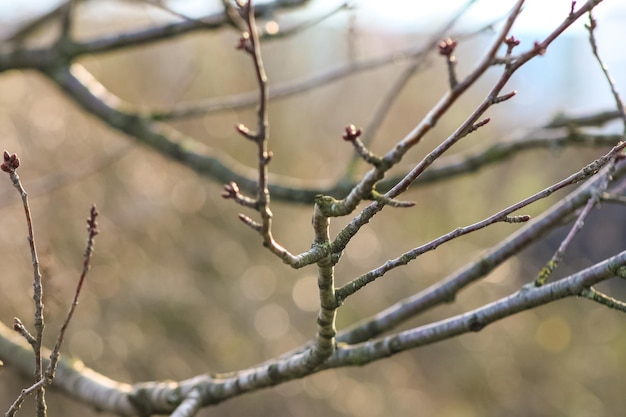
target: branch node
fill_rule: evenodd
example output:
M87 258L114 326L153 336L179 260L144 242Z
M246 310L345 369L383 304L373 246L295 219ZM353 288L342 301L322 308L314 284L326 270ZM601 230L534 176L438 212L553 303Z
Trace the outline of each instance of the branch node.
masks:
M541 56L545 54L547 50L547 48L543 43L536 41L535 40L533 48L533 52Z
M574 17L576 2L577 1L573 0L571 3L570 14L569 12L568 18L573 19L571 18L575 18Z

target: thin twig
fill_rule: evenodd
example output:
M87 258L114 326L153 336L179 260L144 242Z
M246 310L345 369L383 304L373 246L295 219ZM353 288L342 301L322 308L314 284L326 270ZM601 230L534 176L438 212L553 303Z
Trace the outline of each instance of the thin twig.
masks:
M423 53L414 55L410 57L409 65L405 67L401 73L392 83L383 96L368 124L364 130L362 140L365 146L369 146L376 135L395 102L409 81L416 73L425 61L426 54L436 46L442 37L446 35L457 22L470 8L477 0L469 0L443 26L432 35L426 43L423 49ZM346 172L343 176L344 180L352 179L357 167L358 158L353 157L348 164ZM463 37L468 38L491 28L491 24L469 35Z
M525 225L482 255L454 273L416 294L402 300L377 314L373 317L364 319L360 322L340 332L337 337L338 342L353 343L359 343L373 338L396 327L410 319L440 304L453 301L460 291L488 274L504 262L561 225L578 209L587 203L605 173L601 170L599 178L593 177L532 221ZM626 172L626 161L619 161L616 167L615 178L622 178Z
M3 154L3 163L1 164L0 169L8 173L13 184L21 196L27 225L28 233L27 239L29 243L33 268L33 298L35 307L34 320L35 331L34 340L30 337L29 342L33 348L35 359L35 379L36 383L42 380L43 376L43 365L41 352L42 346L43 333L45 328L44 315L42 276L40 271L33 226L27 192L25 190L16 171L20 164L20 161L16 154L10 154L5 150ZM37 417L43 417L46 415L46 406L44 385L40 384L36 390L36 401Z
M563 188L581 181L596 174L601 168L607 164L626 147L626 143L621 143L613 148L610 152L589 164L577 172L547 188L480 221L467 226L458 228L427 243L404 253L395 259L387 261L381 266L351 281L337 290L337 296L339 303L360 289L393 269L407 264L426 252L434 250L441 245L459 237L476 231L498 222L508 222L509 216L516 211L550 195ZM333 243L333 253L344 249L344 242L338 238ZM610 171L605 174L606 178L610 177Z
M16 399L11 405L5 414L5 417L12 417L16 415L24 401L31 395L37 391L44 388L45 380L40 378L36 383L25 389L21 390L20 394Z
M533 58L543 54L553 40L575 21L568 17L551 33L541 42L537 42L532 49L516 58L514 62L506 66L502 74L486 97L456 131L422 159L409 173L386 193L385 198L394 199L409 188L412 183L419 178L427 168L466 135L484 113L489 108L497 101L501 91L517 69ZM514 7L501 31L478 67L452 90L448 92L416 128L383 157L383 161L392 166L399 161L409 148L417 144L462 93L480 77L485 70L495 62L495 54L507 35L522 7L524 1L520 1ZM354 210L366 192L381 179L386 171L379 169L374 169L369 171L344 200L338 201L329 200L326 209L328 215L343 215ZM367 207L339 232L333 243L333 252L341 252L355 234L377 214L385 205L377 200ZM576 19L596 4L591 1L575 13ZM584 167L585 178L595 172L587 172L588 167ZM609 161L602 158L602 165ZM592 165L601 162L596 160Z
M63 14L67 4L62 2L57 6L20 27L8 37L2 40L1 42L9 42L18 43L22 42L32 34L42 27ZM82 0L75 0L80 1Z
M60 353L60 349L63 342L66 331L77 307L79 298L85 278L91 266L91 257L93 252L95 236L99 233L96 220L98 212L94 203L90 210L90 215L87 221L88 239L86 249L84 254L84 258L82 271L76 287L74 297L64 321L59 331L55 345L50 355L50 361L45 373L46 385L49 385L54 379Z
M576 220L566 236L562 241L557 250L546 264L540 271L534 281L534 286L541 286L545 284L554 270L558 267L567 249L573 241L575 236L582 230L585 220L600 200L600 194L605 191L608 186L613 171L610 169L603 173L599 183L584 207L579 214Z
M589 20L589 24L585 26L589 33L589 40L592 50L594 56L598 62L605 77L609 85L616 104L617 111L622 120L624 128L624 135L626 135L626 112L624 108L624 103L615 85L615 83L608 70L608 68L600 56L597 45L594 32L597 27L597 23L592 14L590 9L588 13Z
M594 289L593 286L585 289L581 292L581 296L591 300L605 306L622 312L626 312L626 303L609 296L599 291Z
M531 309L557 300L580 295L593 285L616 276L622 276L626 267L626 250L614 256L572 275L541 287L525 288L507 297L465 313L439 321L401 332L379 339L355 345L342 346L336 350L335 354L325 363L323 367L331 368L350 365L359 366L411 349L444 340L467 333L480 331L490 324L523 311Z
M418 144L421 140L435 125L465 91L478 80L491 65L497 51L520 12L524 1L519 0L516 4L500 32L493 42L485 56L473 71L461 82L441 99L418 125L404 138L397 143L382 159L382 164L368 171L343 200L328 199L322 207L324 214L330 217L338 217L346 215L354 211L360 202L372 193L376 184L383 179L387 171L400 162L409 149ZM394 199L408 188L411 183L433 162L459 140L466 135L468 130L491 105L496 93L502 88L510 76L503 75L492 91L488 99L484 101L457 131L432 152L401 181L385 194L385 198ZM344 233L343 240L346 244L357 230L385 206L380 200L370 205L367 209L354 219L349 228L348 234Z
M61 32L59 38L59 42L64 42L71 39L71 33L73 20L73 16L75 7L76 0L66 0L62 11L61 18Z

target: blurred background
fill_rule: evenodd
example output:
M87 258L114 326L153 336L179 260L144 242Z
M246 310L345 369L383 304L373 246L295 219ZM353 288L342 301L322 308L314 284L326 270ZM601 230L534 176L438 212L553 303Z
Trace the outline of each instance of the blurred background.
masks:
M92 202L98 206L100 228L91 269L63 350L108 377L125 382L187 378L202 372L221 372L246 368L303 344L314 335L317 306L315 267L292 270L263 248L259 237L236 218L242 208L220 197L222 185L168 160L84 113L43 77L30 71L0 73L0 147L21 156L20 176L31 197L31 207L46 289L47 344L51 346L73 295L86 243L85 220ZM622 315L584 300L568 299L496 323L483 331L415 350L360 368L333 370L235 399L203 411L198 415L381 416L613 416L626 407L622 388L626 383L626 335ZM272 174L331 183L343 175L354 150L340 138L347 123L365 127L392 82L408 62L402 51L425 44L433 33L450 19L463 2L355 1L355 8L337 14L305 32L263 43L264 60L271 87L357 62L397 52L394 62L292 97L273 101L270 106ZM407 251L457 227L473 223L569 175L608 150L579 148L538 151L520 155L503 165L408 192L403 199L417 201L416 208L383 211L354 239L336 271L340 285ZM231 29L198 32L166 41L83 58L78 61L114 94L140 108L164 110L189 101L255 91L255 81L250 58L234 48L240 35ZM582 19L548 49L548 53L520 69L506 91L516 89L519 96L490 110L491 123L460 143L451 153L463 153L543 125L559 113L584 114L615 108L611 92L592 56ZM338 313L338 329L344 328L444 278L517 229L518 225L500 224L456 240L391 273L349 299ZM32 326L32 274L22 207L7 177L0 181L0 320L9 325L15 315ZM566 230L558 231L460 294L456 303L440 307L406 324L410 327L458 314L512 293L531 280L556 249ZM445 61L432 52L397 100L371 145L375 152L384 153L416 125L448 88ZM76 14L75 37L87 39L153 26L178 19L162 9L142 2L81 2ZM623 208L604 205L592 215L557 273L563 276L623 250L626 227ZM254 126L254 108L225 111L173 122L169 125L251 167L256 150L233 131L235 122ZM609 0L597 8L599 49L622 92L626 91L626 59L619 44L626 12L623 4ZM410 152L397 171L408 168L454 131L484 97L500 70L494 68L452 108L420 146ZM570 1L529 2L513 32L525 48L542 39L570 12ZM275 237L294 254L309 249L311 206L273 202ZM14 0L0 4L0 34L4 37L55 3ZM450 33L469 34L504 15L514 2L479 1ZM471 71L494 35L488 30L461 41L456 51L460 76ZM313 1L309 7L264 18L260 24L290 25L334 7L331 1ZM0 369L0 409L7 409L22 388L31 384L6 366ZM102 415L57 393L48 394L50 415ZM197 18L220 6L207 1L172 1L168 7ZM535 216L567 194L560 192L522 212ZM624 300L626 286L614 280L601 288ZM55 39L56 27L45 27L36 35L37 44ZM351 218L332 220L334 234ZM623 128L614 122L603 129L619 133Z

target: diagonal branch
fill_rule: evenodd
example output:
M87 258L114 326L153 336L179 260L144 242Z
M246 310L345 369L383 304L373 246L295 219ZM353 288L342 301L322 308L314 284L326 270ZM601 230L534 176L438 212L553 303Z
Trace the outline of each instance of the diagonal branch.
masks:
M554 301L573 296L580 296L590 287L605 280L618 276L626 276L626 250L616 255L577 273L541 287L527 287L505 298L460 315L392 335L373 341L367 342L352 346L343 346L337 349L335 353L324 366L329 368L352 365L360 366L414 348L434 343L467 333L480 331L490 324L523 311L547 304Z
M339 332L336 340L347 343L356 343L366 341L392 329L404 322L440 304L453 301L460 290L486 276L497 267L513 256L543 237L551 231L562 225L563 221L581 207L585 205L603 179L603 172L598 176L590 179L548 210L492 248L480 257L446 278L410 297L404 299L376 315ZM615 180L622 178L626 173L626 161L621 160L617 162L613 175Z

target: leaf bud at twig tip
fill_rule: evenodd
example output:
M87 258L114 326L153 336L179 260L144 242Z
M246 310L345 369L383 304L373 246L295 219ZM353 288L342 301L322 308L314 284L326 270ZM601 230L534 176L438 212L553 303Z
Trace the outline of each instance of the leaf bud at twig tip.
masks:
M517 92L518 91L514 90L506 94L499 96L494 99L493 104L501 103L502 102L508 100L513 97L516 96Z
M246 215L242 213L238 213L238 218L244 223L252 228L257 231L260 231L262 227L259 223L256 222Z
M16 317L14 317L13 328L16 331L20 331L23 327L23 325L20 319Z
M504 42L508 47L510 50L519 45L520 44L520 40L516 39L514 36L510 36L510 37L505 38Z
M87 220L87 229L91 237L94 237L99 233L98 226L96 219L99 213L98 212L96 208L95 204L93 204L90 211L90 216Z
M5 149L3 153L3 158L4 162L0 165L0 169L5 172L10 173L16 170L20 166L20 161L16 154L10 154Z
M235 129L241 134L245 137L251 140L255 139L254 135L250 130L250 129L240 122L239 124L235 125Z
M491 119L490 118L486 118L474 124L469 128L467 132L468 134L473 132L482 127L488 123L489 123Z
M235 182L230 182L229 184L225 184L223 188L224 188L224 192L220 195L225 199L234 198L239 194L240 190L238 186Z
M443 40L438 44L439 50L440 55L450 57L453 53L458 43L450 38L448 38Z
M345 141L349 141L351 142L355 140L359 137L360 137L362 133L362 129L358 128L358 130L353 124L349 124L351 125L346 126L344 135L342 137Z

